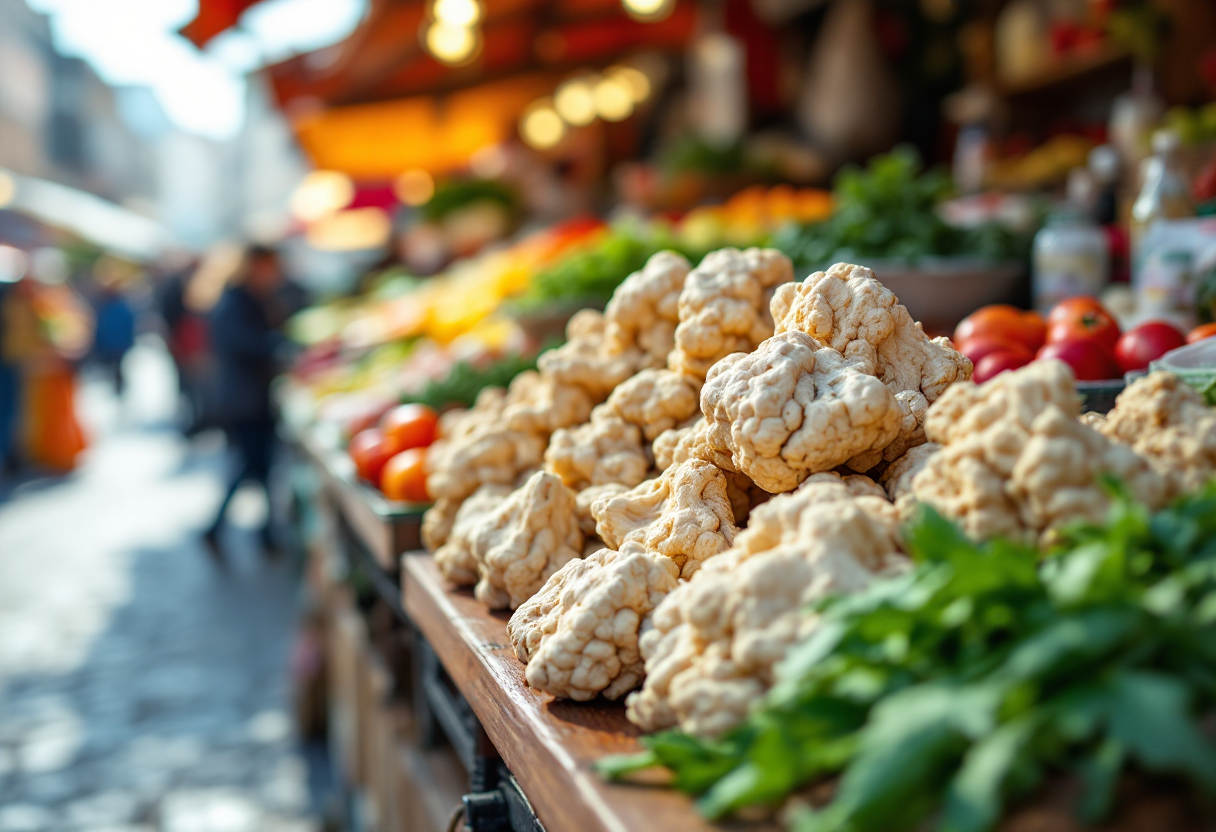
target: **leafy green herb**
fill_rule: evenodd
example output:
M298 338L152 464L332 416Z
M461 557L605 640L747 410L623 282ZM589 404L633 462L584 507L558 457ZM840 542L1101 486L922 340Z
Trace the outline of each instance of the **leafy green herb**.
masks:
M632 273L642 268L653 254L666 249L676 250L689 256L697 256L695 252L683 251L675 238L659 223L641 224L622 222L616 224L603 235L551 266L537 272L520 304L525 307L558 300L588 300L607 301L621 282Z
M438 410L453 406L471 407L482 390L488 387L506 387L519 373L536 368L537 355L527 356L511 354L487 364L479 365L463 361L456 364L445 378L430 382L420 394L403 396L402 403L421 403Z
M789 255L800 267L817 268L842 260L854 261L860 258L894 259L914 262L924 257L966 255L996 261L1027 258L1030 240L1017 236L1000 224L992 223L966 230L949 225L937 214L937 206L951 194L953 186L948 174L935 170L925 171L915 150L902 146L888 154L872 158L866 168L846 167L837 175L834 185L835 210L829 220L805 226L789 226L777 234L774 245Z
M840 775L833 801L823 809L799 811L794 825L798 832L871 832L919 828L929 819L948 832L983 832L994 827L1010 801L1029 795L1046 777L1071 772L1082 786L1077 812L1090 823L1108 814L1119 777L1127 768L1184 778L1209 797L1216 794L1216 748L1198 722L1216 706L1216 483L1154 515L1111 485L1118 498L1107 523L1070 528L1059 546L1046 553L1001 540L977 546L928 508L910 528L908 538L916 567L904 575L880 581L861 594L827 600L817 608L822 623L780 666L776 685L743 724L719 740L702 740L672 731L646 738L647 754L608 762L600 769L613 777L658 764L673 770L675 787L701 796L699 806L713 818L746 806L778 803L794 789L827 775Z
M498 204L510 213L514 211L518 201L518 194L509 186L496 180L482 179L443 182L439 185L432 197L422 208L423 215L429 222L437 222L455 211L478 202L484 201Z

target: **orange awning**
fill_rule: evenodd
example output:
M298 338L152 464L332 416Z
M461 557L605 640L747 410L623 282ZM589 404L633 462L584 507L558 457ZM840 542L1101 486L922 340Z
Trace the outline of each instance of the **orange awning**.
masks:
M501 142L513 135L518 114L536 97L551 92L558 78L546 73L530 73L449 94L441 98L422 96L387 102L341 107L297 117L293 122L300 145L318 168L340 171L360 181L392 179L407 169L418 168L442 174L464 166L476 151Z

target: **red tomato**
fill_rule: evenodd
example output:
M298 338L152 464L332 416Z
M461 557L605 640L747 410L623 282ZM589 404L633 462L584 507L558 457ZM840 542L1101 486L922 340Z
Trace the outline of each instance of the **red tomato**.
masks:
M976 363L972 378L976 383L981 383L1005 371L1017 369L1027 364L1032 360L1032 356L1027 352L1021 351L995 351L987 354Z
M1047 344L1036 353L1036 360L1057 359L1063 361L1071 367L1077 380L1091 381L1115 379L1120 376L1119 368L1110 353L1095 341L1087 339Z
M1026 356L1025 357L1027 363L1034 357L1034 351L1029 349L1022 343L992 336L977 335L956 347L976 365L990 354L1001 352L1008 352Z
M1114 351L1115 360L1124 372L1147 369L1150 362L1159 358L1168 352L1186 344L1186 338L1182 332L1172 325L1163 321L1150 321L1136 327L1120 337Z
M429 446L436 438L438 419L437 414L429 407L419 404L405 404L394 408L386 414L381 424L381 430L396 443L401 450Z
M381 478L381 489L386 497L392 500L412 502L428 502L430 498L426 487L426 450L422 448L410 448L390 458L385 466Z
M1009 305L1000 304L983 307L960 322L952 338L956 348L978 338L993 338L1021 344L1032 352L1038 349L1044 342L1046 325L1037 312L1028 312Z
M1191 330L1186 337L1187 344L1195 343L1210 337L1216 336L1216 322L1199 325Z
M1082 340L1093 340L1108 351L1112 351L1121 334L1118 326L1114 319L1095 299L1087 297L1068 298L1053 308L1047 319L1047 333L1046 342L1050 344Z
M370 428L360 432L353 437L348 447L348 451L354 463L359 477L372 483L379 483L382 471L389 459L400 450L379 428Z

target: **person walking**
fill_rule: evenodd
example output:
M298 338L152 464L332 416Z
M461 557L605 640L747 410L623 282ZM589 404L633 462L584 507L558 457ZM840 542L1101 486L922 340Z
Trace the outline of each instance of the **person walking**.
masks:
M271 383L280 366L279 358L287 346L287 340L269 321L269 307L285 281L276 251L263 247L254 247L249 251L243 266L221 295L209 318L210 340L216 371L215 409L223 425L236 462L215 519L204 535L204 541L214 557L222 557L219 535L229 504L242 483L251 481L266 489L269 503L268 483L275 441L275 427L270 395ZM267 522L261 531L262 542L267 552L274 552L268 514Z
M92 356L112 385L116 396L121 399L125 388L122 362L135 343L136 318L134 310L116 282L110 281L101 285L96 304L96 320Z

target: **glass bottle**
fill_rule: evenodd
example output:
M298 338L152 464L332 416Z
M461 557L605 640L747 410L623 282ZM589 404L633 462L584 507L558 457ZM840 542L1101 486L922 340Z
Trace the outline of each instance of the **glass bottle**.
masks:
M1186 178L1179 170L1176 156L1181 143L1178 134L1171 130L1159 130L1153 136L1153 155L1145 160L1143 168L1143 185L1133 205L1131 215L1131 239L1134 262L1139 262L1140 246L1144 233L1153 222L1162 219L1178 219L1195 216L1195 212Z
M1061 300L1076 296L1099 296L1106 286L1109 278L1109 253L1106 235L1082 210L1073 205L1067 205L1051 213L1047 223L1035 236L1033 258L1033 291L1035 307L1044 313Z

